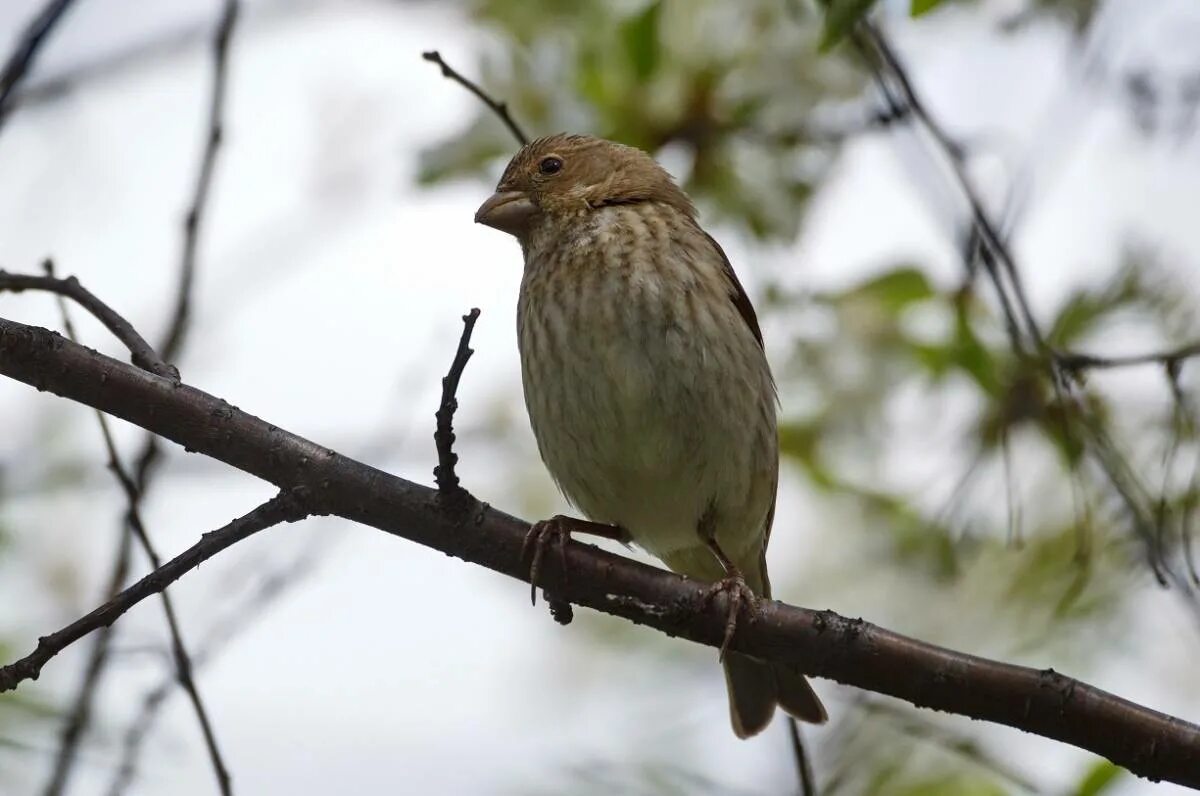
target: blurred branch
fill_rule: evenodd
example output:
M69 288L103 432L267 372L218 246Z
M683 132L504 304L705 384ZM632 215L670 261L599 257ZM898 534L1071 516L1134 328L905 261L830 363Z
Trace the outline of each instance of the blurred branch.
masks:
M300 497L302 489L286 490L247 514L234 520L220 529L203 534L199 542L158 568L93 611L54 633L41 637L35 650L24 658L0 668L0 692L12 690L21 682L37 678L46 663L69 646L94 630L112 625L115 620L147 597L161 592L187 572L233 544L269 527L302 519L313 514L306 500Z
M45 796L56 796L64 792L68 779L78 755L79 743L90 720L94 697L109 659L112 636L115 631L111 624L102 628L90 648L82 676L70 709L61 728L53 766L47 786L44 792ZM110 599L118 594L128 575L133 534L123 531L118 535L116 551L105 592L106 598Z
M128 321L89 291L73 276L62 279L49 275L44 276L13 274L0 270L0 292L11 292L18 293L26 290L47 291L71 299L97 318L130 351L133 364L157 375L170 379L179 380L179 372L156 352Z
M477 502L469 515L443 511L433 489L388 474L299 437L187 385L177 385L70 342L49 331L0 318L0 374L107 412L277 485L288 496L299 490L308 506L377 528L528 583L529 567L521 555L529 524ZM1135 704L1058 673L992 661L917 641L856 619L764 600L755 621L742 624L731 646L740 652L792 665L808 673L936 709L1012 726L1092 751L1144 777L1200 787L1200 727ZM564 559L570 578L553 555L539 573L543 585L568 601L714 647L722 645L729 607L722 598L708 600L709 586L578 542L568 542ZM208 557L262 527L309 513L282 496L201 542L92 615L42 640L31 657L0 669L0 690L10 690L39 671L52 650L115 618L123 610Z
M511 116L506 102L495 100L479 86L448 65L437 50L423 52L422 58L439 66L443 76L460 84L478 98L496 114L522 146L528 144L528 139L521 128Z
M295 586L314 566L317 557L310 552L263 578L250 596L239 603L197 648L198 652L193 658L194 667L198 670L210 664L230 641L253 620L261 616L264 611L290 588ZM121 757L107 791L108 796L121 796L134 780L139 756L145 741L157 718L162 707L173 692L175 678L168 676L157 686L145 694L135 717L124 733L121 746Z
M227 796L231 794L230 777L219 748L207 711L194 680L192 661L187 651L172 600L165 589L160 595L171 639L171 646L178 682L188 695L200 726L221 793ZM162 561L150 538L139 509L140 493L120 457L106 416L103 412L95 411L108 459L108 467L118 482L127 500L127 520L153 570L161 569ZM72 342L78 342L65 297L58 295L58 303L64 329ZM52 261L46 260L45 267L48 277L54 278ZM59 755L60 766L72 758ZM57 781L61 777L57 773L51 778ZM65 772L61 779L65 785Z
M442 381L442 393L439 408L435 414L436 418L435 444L437 449L439 463L434 469L434 475L440 497L457 503L464 497L469 497L461 486L455 470L458 457L453 451L455 436L453 430L453 419L458 407L456 394L462 374L469 359L474 352L469 346L471 335L481 310L474 307L463 319L464 326L456 352L449 371Z
M205 137L196 184L185 220L183 252L180 267L180 278L174 307L164 341L159 347L163 360L174 360L179 354L189 322L199 231L211 184L218 150L222 136L222 119L227 79L228 48L238 10L237 0L225 0L213 37L213 77ZM60 747L47 796L54 796L62 792L76 756L79 741L90 717L90 706L109 658L108 649L112 635L107 627L96 639L68 722L61 736ZM108 595L113 596L124 583L128 573L131 536L141 527L140 537L148 544L140 518L139 507L149 485L151 468L159 453L157 436L149 434L135 460L132 479L127 490L129 505L120 532L118 557L114 560ZM205 711L193 684L189 694L192 698L222 792L229 793L229 779ZM186 688L191 679L189 662L181 642L173 610L163 597L172 631L173 649L181 684ZM152 562L157 567L151 548L146 547ZM173 371L176 384L179 372Z
M1178 366L1183 361L1200 355L1200 342L1194 342L1171 350L1141 354L1120 356L1105 356L1067 352L1057 353L1055 357L1059 365L1067 371L1080 371L1090 369L1106 369L1153 364L1171 368Z
M217 157L223 135L223 116L228 79L228 56L229 44L239 12L239 0L224 0L222 11L215 30L212 46L212 84L207 121L207 133L191 204L186 215L182 262L172 320L160 349L166 359L172 359L178 353L188 326L200 228L205 214Z
M798 721L788 715L787 720L793 756L797 769L800 788L799 792L800 796L818 796L819 792L813 774L810 759L804 744L801 730Z
M1103 422L1087 409L1046 340L1032 312L1015 259L984 206L968 174L963 151L928 110L891 43L881 29L868 20L860 21L850 38L871 68L872 74L888 102L908 107L950 164L956 182L970 209L971 234L964 260L970 278L976 255L986 270L1000 302L1012 347L1018 357L1036 356L1035 364L1044 370L1062 411L1058 420L1065 440L1074 437L1073 425L1084 437L1085 448L1128 509L1134 532L1144 542L1153 573L1163 586L1174 585L1192 616L1200 622L1200 603L1193 597L1190 583L1172 568L1158 545L1151 499L1144 484L1112 440ZM1068 398L1076 398L1077 417L1068 412ZM1025 334L1031 339L1032 347L1026 345Z
M932 115L917 92L902 62L884 33L868 20L863 20L850 39L873 67L872 73L890 105L908 109L932 138L949 163L956 182L968 204L972 219L972 227L982 244L979 248L980 258L994 285L1014 347L1020 353L1024 351L1021 322L1039 349L1044 345L1042 334L1029 306L1020 276L1006 244L988 215L967 171L964 150ZM1006 288L1005 277L1009 280L1013 295L1011 299ZM1013 304L1019 309L1019 318ZM899 100L893 93L899 92Z
M35 61L42 46L73 2L73 0L49 0L43 8L33 19L18 40L15 48L0 71L0 128L2 128L12 108L11 99L14 91Z

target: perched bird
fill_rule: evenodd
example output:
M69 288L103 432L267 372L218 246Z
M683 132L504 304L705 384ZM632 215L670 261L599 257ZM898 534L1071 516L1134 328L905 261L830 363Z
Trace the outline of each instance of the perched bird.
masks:
M517 319L524 396L543 462L569 501L587 516L586 531L639 544L676 572L732 588L733 621L745 588L765 598L771 594L764 556L773 518L778 477L776 394L755 312L720 245L699 226L693 204L662 167L641 150L594 137L558 134L526 144L509 163L493 195L477 211L475 221L516 236L525 256ZM801 673L732 651L723 658L733 727L738 737L750 737L767 726L777 705L795 717L817 723L827 720L825 710Z

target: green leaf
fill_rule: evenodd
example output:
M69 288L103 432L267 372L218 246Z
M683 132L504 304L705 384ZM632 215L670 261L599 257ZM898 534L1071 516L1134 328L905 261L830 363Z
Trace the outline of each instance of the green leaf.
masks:
M910 15L914 18L929 12L941 4L944 0L911 0Z
M639 81L646 80L656 71L661 59L661 48L659 38L659 24L662 4L661 0L655 0L643 11L622 24L621 37L627 57L633 68L634 75Z
M1127 773L1124 769L1106 760L1100 760L1088 772L1076 791L1076 796L1097 796L1108 791L1112 785L1116 784L1118 779L1122 778Z
M911 267L900 267L884 273L861 284L846 295L858 297L867 297L878 303L881 309L893 316L915 303L933 298L936 293L924 273L918 269Z
M823 31L819 46L820 52L827 52L843 40L858 22L871 8L877 0L831 0L827 4Z

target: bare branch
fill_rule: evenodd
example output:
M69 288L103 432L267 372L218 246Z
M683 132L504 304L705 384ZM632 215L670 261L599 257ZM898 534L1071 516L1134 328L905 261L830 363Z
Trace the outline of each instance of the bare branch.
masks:
M72 4L73 0L49 0L43 8L33 19L18 40L15 48L0 71L0 128L2 128L12 106L10 101L14 91L35 61L41 47Z
M239 0L224 0L222 13L217 23L212 44L213 62L213 77L207 121L207 135L191 203L186 215L182 261L172 320L160 349L166 359L175 359L189 324L199 236L213 179L218 152L223 138L223 117L228 78L228 58L229 44L239 12Z
M249 621L260 618L265 609L277 600L314 568L318 558L314 548L296 560L262 578L252 594L241 602L202 641L193 657L194 668L198 670L210 664L230 641L248 626ZM110 796L121 796L134 780L139 756L145 740L152 729L162 707L174 691L175 677L168 676L144 696L135 717L122 736L121 757L107 791Z
M157 375L178 381L179 373L174 367L166 362L134 328L127 320L81 285L77 278L73 276L62 279L49 275L45 276L14 274L0 270L0 291L17 293L27 290L45 291L69 298L81 306L98 319L130 351L133 364Z
M439 66L443 76L460 84L479 99L497 115L522 146L528 144L528 138L516 122L511 116L506 102L495 100L478 85L465 77L447 64L437 50L422 52L422 58Z
M452 424L458 405L456 394L461 376L469 359L474 352L469 346L471 335L481 310L474 307L463 319L464 327L451 367L442 381L442 393L439 408L435 414L436 420L435 442L438 455L438 464L434 469L435 480L440 494L451 500L459 500L465 493L454 470L459 457L453 452L454 434Z
M1080 353L1066 352L1057 353L1055 358L1060 366L1067 371L1080 371L1090 369L1108 369L1144 365L1157 365L1169 368L1176 366L1186 360L1200 355L1200 340L1171 350L1123 356L1103 356Z
M194 680L192 661L187 651L172 600L165 589L160 595L170 635L172 653L178 682L188 695L200 726L221 793L227 796L231 794L230 777L219 748L207 711ZM127 500L127 520L129 529L134 533L153 570L161 568L162 562L152 542L140 512L140 492L121 459L105 413L95 411L106 451L109 469L117 480ZM65 298L59 294L58 301L63 325L69 339L78 343ZM48 277L54 277L52 261L47 260L45 266Z
M805 747L799 722L788 715L787 720L794 761L797 769L800 796L818 796L818 790L807 751Z
M0 318L0 373L109 413L289 490L301 490L306 503L527 582L530 570L521 553L530 525L480 503L468 514L446 512L438 506L435 490L387 474L292 434L187 385L177 385L70 342L49 331ZM931 645L834 612L809 610L764 600L757 621L741 625L731 647L759 658L793 665L803 672L906 700L916 705L1012 726L1093 751L1141 776L1200 787L1200 727L1131 702L1049 669L1040 670L993 661ZM729 606L721 599L706 599L707 585L575 541L567 544L563 571L556 555L548 557L539 575L543 585L564 599L712 647L722 646ZM63 645L66 635L45 638L29 661L0 669L6 688L38 671L46 659L45 645ZM114 609L60 631L76 636L116 617ZM191 550L192 559L170 563L148 579L179 576L202 556ZM203 557L236 541L227 532L202 539ZM303 514L276 509L272 523ZM268 523L258 522L244 536Z
M13 690L24 680L37 679L44 665L57 654L92 631L112 625L115 620L144 599L163 590L187 572L233 544L269 527L302 519L312 513L296 489L281 493L252 511L217 530L205 533L195 545L141 579L92 612L61 629L39 639L36 649L24 658L0 668L0 692Z

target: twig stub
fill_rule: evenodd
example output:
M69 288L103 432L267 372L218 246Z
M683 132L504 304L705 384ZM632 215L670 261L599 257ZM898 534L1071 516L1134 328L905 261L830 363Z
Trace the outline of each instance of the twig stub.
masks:
M461 487L455 468L459 457L453 451L455 436L453 429L453 419L458 406L456 394L463 371L474 351L469 346L471 335L481 311L477 308L473 308L462 318L464 326L453 361L447 374L442 380L442 392L439 407L435 414L436 428L434 436L438 457L438 464L433 470L440 498L455 504L470 494Z

